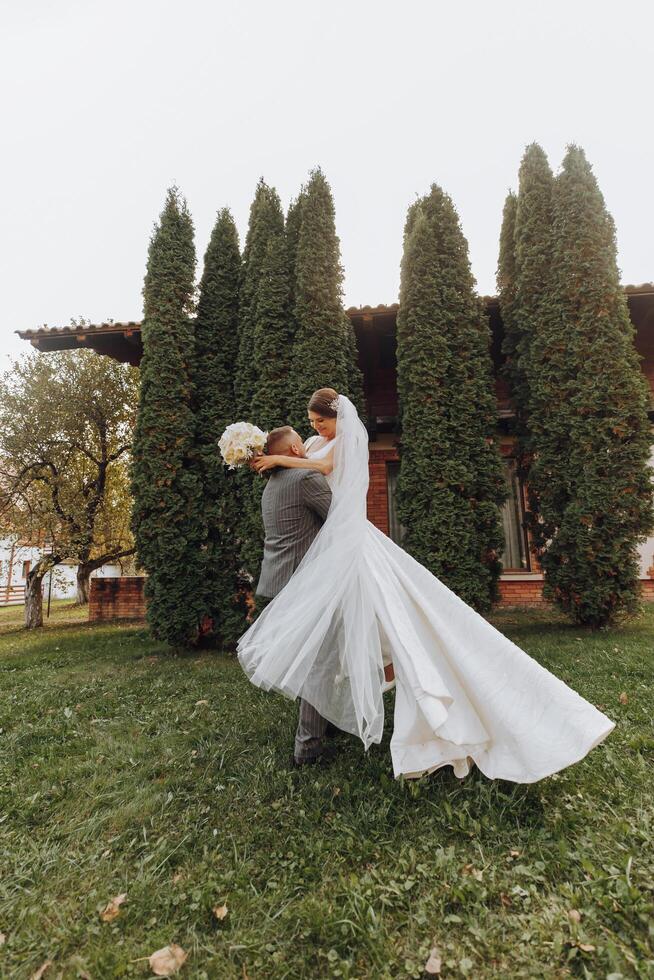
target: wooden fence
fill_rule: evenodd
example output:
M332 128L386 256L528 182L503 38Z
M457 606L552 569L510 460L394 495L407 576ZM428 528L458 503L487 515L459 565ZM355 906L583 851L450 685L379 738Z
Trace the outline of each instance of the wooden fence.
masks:
M25 600L25 589L24 585L19 585L5 586L0 585L0 606L3 606L15 604L24 604Z

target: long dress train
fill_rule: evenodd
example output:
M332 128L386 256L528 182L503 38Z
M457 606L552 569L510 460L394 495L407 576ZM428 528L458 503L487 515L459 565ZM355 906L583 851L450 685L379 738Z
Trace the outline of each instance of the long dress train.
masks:
M365 518L365 497L368 481L367 435L350 400L340 395L336 440L316 440L308 449L312 459L334 450L335 467L329 477L333 498L327 520L290 581L238 642L238 659L252 682L265 689L274 689L291 698L302 696L338 727L359 736L366 747L381 740L384 720L382 689L384 663L393 660L396 682L394 725L390 746L394 775L415 778L449 764L458 777L466 776L473 762L487 777L531 784L581 759L613 730L615 723L518 647L424 567Z

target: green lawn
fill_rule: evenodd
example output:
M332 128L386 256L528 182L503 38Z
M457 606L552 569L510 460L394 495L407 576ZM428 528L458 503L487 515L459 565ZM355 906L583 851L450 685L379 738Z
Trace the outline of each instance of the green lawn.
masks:
M28 978L46 960L53 961L44 978L149 977L148 954L176 942L189 954L179 976L198 978L419 978L432 947L440 951L442 977L654 977L654 698L654 607L626 629L587 635L548 613L506 611L492 616L495 625L618 722L612 736L580 763L533 786L488 780L476 771L460 782L447 769L417 782L393 781L389 753L391 694L384 741L365 754L358 740L342 736L338 758L327 768L292 771L288 766L298 706L250 686L233 657L216 654L174 656L135 625L88 625L74 605L57 603L46 628L28 635L21 629L22 610L0 609L0 934L0 977ZM120 892L128 895L114 922L103 922L98 913ZM218 921L211 909L227 904L227 916Z

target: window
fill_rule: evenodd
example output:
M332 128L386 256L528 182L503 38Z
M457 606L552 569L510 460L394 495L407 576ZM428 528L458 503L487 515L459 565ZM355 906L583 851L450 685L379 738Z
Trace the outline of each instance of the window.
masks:
M22 564L22 578L26 579L31 567L31 560L25 560Z
M516 474L516 466L514 458L503 458L505 477L510 494L502 509L501 514L504 533L505 546L500 558L504 570L530 570L526 531L523 522L524 515L523 492ZM389 533L392 540L401 545L406 531L398 517L396 497L400 462L387 462L387 481Z
M502 520L504 532L505 547L500 557L504 570L529 570L529 556L526 531L524 527L524 517L523 492L516 474L516 462L514 458L503 457L505 478L510 495L502 507Z
M395 543L401 544L405 535L405 529L400 522L397 510L397 502L396 497L400 463L396 461L392 461L386 463L389 535Z

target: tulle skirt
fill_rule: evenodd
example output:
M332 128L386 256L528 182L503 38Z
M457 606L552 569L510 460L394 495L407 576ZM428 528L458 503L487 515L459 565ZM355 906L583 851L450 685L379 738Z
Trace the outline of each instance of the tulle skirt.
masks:
M238 658L250 681L266 690L275 690L292 699L301 696L338 727L359 736L365 749L381 741L384 721L383 664L393 661L396 680L394 723L390 746L394 775L415 778L449 764L458 778L467 775L473 762L487 777L531 784L578 761L614 729L614 722L518 647L413 558L366 520L353 527L347 537L323 535L320 549L307 555L289 582L238 642Z

